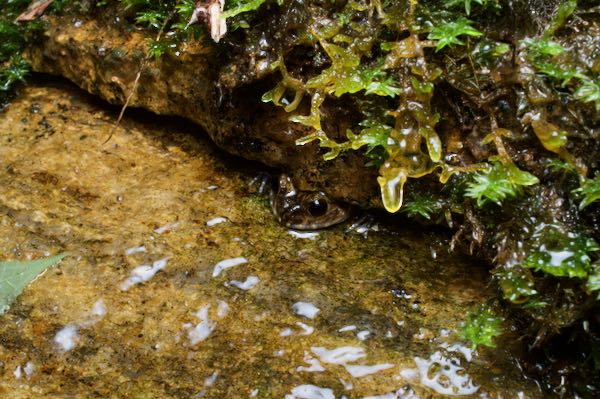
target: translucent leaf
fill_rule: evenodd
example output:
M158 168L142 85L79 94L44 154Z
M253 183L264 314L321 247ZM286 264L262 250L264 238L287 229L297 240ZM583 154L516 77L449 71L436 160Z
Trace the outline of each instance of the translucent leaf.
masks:
M377 178L380 187L383 205L388 212L393 213L397 212L401 208L403 201L403 187L407 179L407 174L401 169L395 168L393 169L384 171L382 175Z
M3 314L22 291L29 284L40 274L50 266L56 263L69 254L63 253L52 257L30 261L18 261L0 262L0 314Z
M442 144L440 139L436 132L432 129L428 128L420 128L420 134L425 138L427 149L428 149L428 153L430 157L433 162L439 162L441 158L442 154Z
M386 146L391 131L391 127L383 124L376 124L374 125L362 130L359 135L355 135L350 131L347 132L348 139L351 141L351 147L354 151L366 145L367 145L369 151L378 146Z

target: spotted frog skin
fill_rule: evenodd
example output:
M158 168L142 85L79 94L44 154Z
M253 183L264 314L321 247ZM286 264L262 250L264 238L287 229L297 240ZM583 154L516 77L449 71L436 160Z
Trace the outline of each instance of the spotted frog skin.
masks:
M290 228L298 230L311 230L322 229L343 222L349 217L350 211L349 207L335 202L330 199L322 192L316 192L300 191L295 188L290 178L285 175L280 175L278 188L272 191L270 197L272 212L280 223Z

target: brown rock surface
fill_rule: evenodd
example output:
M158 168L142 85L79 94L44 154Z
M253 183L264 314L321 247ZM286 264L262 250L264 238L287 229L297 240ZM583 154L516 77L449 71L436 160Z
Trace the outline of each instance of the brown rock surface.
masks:
M286 171L292 175L298 188L306 190L323 190L335 198L368 206L379 204L375 169L365 168L362 157L354 153L345 154L332 161L324 161L316 143L300 147L294 141L307 133L302 126L288 121L288 116L283 110L260 102L260 97L269 87L262 87L260 81L223 90L219 84L221 66L214 48L206 47L197 42L192 42L177 56L165 54L158 62L151 60L142 71L138 87L131 99L130 106L144 108L161 115L175 115L187 118L201 126L217 145L234 154ZM64 76L82 88L114 104L123 104L130 92L146 53L145 35L138 32L128 32L121 26L113 26L93 20L73 22L70 18L48 17L49 25L40 40L28 49L27 56L35 71Z

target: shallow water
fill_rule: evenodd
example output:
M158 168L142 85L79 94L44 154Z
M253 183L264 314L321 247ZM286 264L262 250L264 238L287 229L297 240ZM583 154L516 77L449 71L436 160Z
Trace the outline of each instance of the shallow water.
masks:
M248 185L260 170L227 156L183 122L131 111L107 143L117 112L68 85L39 82L26 87L21 95L0 117L0 259L30 259L66 251L73 253L27 288L0 321L0 394L4 397L205 398L294 398L435 397L447 394L471 394L475 397L541 397L534 384L522 377L517 366L503 349L470 351L456 336L457 326L471 307L489 298L485 270L464 257L447 253L448 237L410 225L370 233L368 237L346 233L344 225L310 235L293 233L275 222L265 198L249 192Z

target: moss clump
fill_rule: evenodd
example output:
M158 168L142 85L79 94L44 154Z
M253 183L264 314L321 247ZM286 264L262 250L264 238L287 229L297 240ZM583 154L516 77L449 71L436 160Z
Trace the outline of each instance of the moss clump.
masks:
M488 305L482 305L477 310L470 313L463 325L459 333L460 336L471 343L474 350L478 346L483 345L488 347L495 348L494 339L502 334L502 325L503 319L496 314Z
M2 39L0 43L0 109L4 107L14 94L14 88L17 83L23 82L29 71L29 66L21 56L21 52L25 43L25 36L28 29L14 22L15 18L24 10L26 3L21 1L11 2L3 1L0 5L0 8L4 11L0 17L0 36Z

